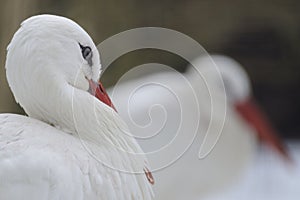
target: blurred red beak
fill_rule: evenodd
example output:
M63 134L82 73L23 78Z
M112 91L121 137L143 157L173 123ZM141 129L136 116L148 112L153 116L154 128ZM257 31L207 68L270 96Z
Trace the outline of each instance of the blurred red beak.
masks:
M253 100L249 99L247 100L239 103L235 105L235 106L239 113L243 116L246 121L256 129L258 136L260 139L268 144L286 159L291 161L291 159L285 146L279 138L276 132L273 128L265 115Z
M116 110L111 100L105 90L101 82L99 81L98 83L91 80L89 80L89 85L90 87L89 92L99 100L112 108L116 111Z

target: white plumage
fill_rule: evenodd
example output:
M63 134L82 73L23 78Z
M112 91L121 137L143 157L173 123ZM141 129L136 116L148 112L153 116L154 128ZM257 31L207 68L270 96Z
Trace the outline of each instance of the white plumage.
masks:
M89 199L152 199L152 191L144 171L147 163L145 156L136 141L131 135L126 125L113 108L108 97L101 87L93 88L99 78L101 67L98 51L89 35L76 23L66 18L52 15L38 15L25 20L14 36L8 48L6 67L8 82L16 100L25 110L29 117L10 114L0 114L0 199L40 199L68 199L72 200ZM96 98L88 92L96 93Z
M207 196L220 192L231 184L247 166L251 162L257 146L256 128L246 122L236 109L235 105L250 100L250 84L246 73L236 61L224 56L212 56L212 58L204 56L194 61L195 67L190 66L187 72L183 74L170 70L162 65L151 68L152 63L131 71L123 77L115 87L108 90L121 116L123 116L133 134L138 137L143 137L139 141L144 151L148 153L148 157L153 168L156 179L156 183L154 187L157 199L203 199ZM200 126L197 130L198 120Z
M289 152L293 159L293 165L287 165L276 155L268 149L262 148L258 152L254 162L248 168L243 174L243 176L231 187L227 190L221 194L216 193L208 200L222 200L227 199L234 200L238 200L242 199L247 200L271 200L280 200L284 199L289 200L298 200L300 195L299 186L300 188L300 150L298 141L288 141Z

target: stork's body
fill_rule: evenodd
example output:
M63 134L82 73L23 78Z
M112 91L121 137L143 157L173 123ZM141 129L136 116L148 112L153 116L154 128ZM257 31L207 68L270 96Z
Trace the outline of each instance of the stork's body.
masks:
M22 106L29 117L9 114L0 114L0 199L8 199L12 200L21 199L45 199L49 200L64 199L68 200L99 199L151 199L152 193L148 180L144 173L147 161L135 139L130 134L126 125L116 112L101 84L97 86L101 68L98 52L91 38L81 27L71 20L61 17L49 15L41 15L27 19L14 36L8 48L6 66L8 82L17 102Z
M151 66L144 66L144 76L140 75L136 79L125 78L118 83L115 88L110 90L112 98L120 114L126 121L134 135L145 138L138 140L145 152L149 152L148 157L152 165L157 182L154 188L157 199L202 199L209 195L221 192L232 183L251 162L257 146L259 128L245 120L237 110L236 105L243 107L251 98L249 80L243 69L232 59L222 56L212 56L212 61L210 57L203 57L196 60L194 67L190 66L187 72L181 75L177 72L166 70L162 65L160 72L145 75ZM262 117L257 115L259 121ZM131 71L136 73L140 71ZM273 133L267 132L267 135ZM258 111L254 108L254 112Z
M142 199L142 188L138 188L137 178L131 174L123 173L106 166L94 158L79 139L42 122L24 116L9 114L0 114L1 129L0 134L1 141L0 142L1 149L0 156L0 175L1 179L0 186L0 199L8 199L13 200L17 199L46 200L62 199L71 200L96 199L131 199L132 196ZM108 148L100 147L95 147L103 156L102 160L110 160L112 156L112 152ZM87 144L90 148L96 145ZM139 175L142 180L145 175Z

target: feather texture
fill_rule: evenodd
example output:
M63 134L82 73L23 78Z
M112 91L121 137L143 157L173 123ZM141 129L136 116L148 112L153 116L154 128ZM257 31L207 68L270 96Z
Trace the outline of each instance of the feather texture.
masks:
M89 81L97 82L100 76L101 68L99 54L91 38L81 27L71 20L63 17L48 15L38 15L25 20L9 44L6 63L6 70L8 82L16 100L30 117L7 114L0 114L0 199L47 199L51 200L62 199L66 200L83 199L151 199L153 195L151 187L143 170L147 160L143 152L129 131L127 125L113 109L89 93ZM82 55L80 44L90 47L93 53L89 64Z

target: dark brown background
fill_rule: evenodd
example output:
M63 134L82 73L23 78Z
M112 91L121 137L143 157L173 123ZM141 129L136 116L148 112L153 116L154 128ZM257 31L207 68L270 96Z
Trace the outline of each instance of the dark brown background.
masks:
M36 14L47 13L62 15L70 18L76 21L88 31L97 44L113 35L125 30L138 27L151 26L165 27L179 31L195 39L210 53L220 53L228 55L240 62L247 69L253 84L254 95L270 117L273 123L280 131L284 137L300 138L300 96L299 92L300 80L300 21L300 1L293 0L279 1L248 1L220 0L154 1L144 0L118 1L114 0L108 1L98 0L86 1L74 0L29 0L25 1L19 0L6 0L1 2L0 35L1 66L0 71L0 112L13 112L22 113L21 109L16 105L8 88L5 76L4 64L5 60L5 49L9 41L23 19ZM145 50L127 54L112 64L119 69L114 76L106 76L104 84L109 85L116 81L119 74L138 64L150 62L158 62L167 63L183 71L186 63L173 55L163 52Z

